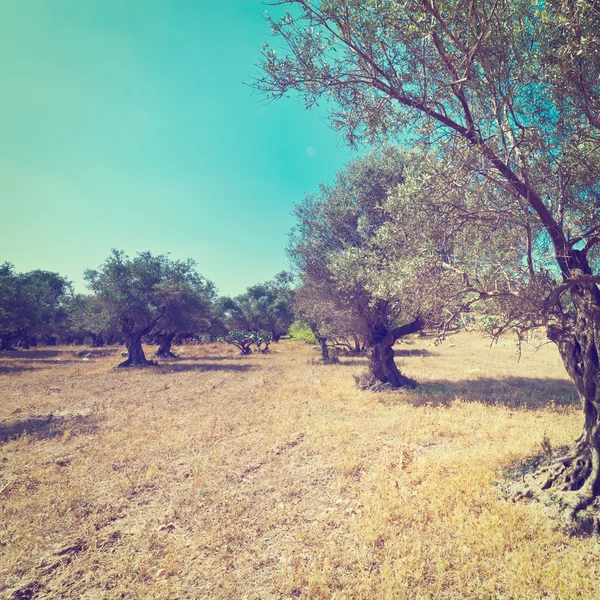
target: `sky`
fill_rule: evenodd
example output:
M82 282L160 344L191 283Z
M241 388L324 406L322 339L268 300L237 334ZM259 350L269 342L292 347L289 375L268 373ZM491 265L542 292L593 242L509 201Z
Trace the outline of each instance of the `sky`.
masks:
M293 220L292 205L322 181L328 181L352 155L339 134L330 129L323 113L308 111L293 98L269 103L242 82L252 81L263 43L269 40L269 28L263 17L266 6L257 0L176 0L0 0L0 262L12 262L19 273L37 268L59 272L73 282L77 291L84 292L83 270L98 267L114 246L132 255L145 250L179 259L194 258L200 273L212 280L223 294L234 295L288 267L284 249Z

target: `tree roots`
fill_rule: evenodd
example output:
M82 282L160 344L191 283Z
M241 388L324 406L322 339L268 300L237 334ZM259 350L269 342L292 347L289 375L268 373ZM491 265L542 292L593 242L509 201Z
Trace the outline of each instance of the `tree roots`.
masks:
M398 385L395 385L390 382L381 382L373 375L371 371L366 371L362 373L354 376L358 389L377 392L392 391L396 391L400 389L415 389L417 386L417 382L403 375L400 375Z
M158 350L154 355L154 357L169 358L173 359L177 358L177 355L170 351L162 351Z
M507 481L501 486L506 497L514 501L532 499L544 504L546 514L558 520L567 532L574 535L589 534L600 535L600 499L598 495L598 482L593 480L593 474L591 452L576 442L572 447L559 449L552 454L532 459L510 473Z
M130 368L137 367L142 368L156 366L159 364L157 362L149 360L141 361L137 361L133 362L128 359L117 365L117 368Z

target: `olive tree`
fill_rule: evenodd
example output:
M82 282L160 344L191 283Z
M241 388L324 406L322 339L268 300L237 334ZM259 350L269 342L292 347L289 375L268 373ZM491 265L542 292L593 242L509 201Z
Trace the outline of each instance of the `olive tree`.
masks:
M600 487L600 283L596 261L600 239L600 129L597 116L600 93L598 38L600 15L597 3L585 0L538 2L531 0L484 0L466 3L449 0L323 0L282 0L273 4L291 7L281 19L270 20L273 34L285 49L277 53L267 45L264 50L261 75L254 84L272 99L296 93L310 107L323 100L329 107L333 126L345 132L350 142L402 136L412 144L427 148L444 160L457 155L464 157L470 182L500 190L494 210L505 215L505 223L521 223L530 288L548 292L540 303L540 294L528 295L512 305L527 318L533 301L581 398L584 417L583 434L552 468L543 473L536 484L561 496L570 524L579 512L593 505ZM551 266L544 265L535 249L540 242L551 250ZM478 288L465 280L465 289L478 296Z
M15 273L11 263L4 263L0 268L0 350L9 350L13 340L21 338L25 347L29 347L29 336L45 334L49 343L55 343L56 339L53 335L63 326L67 316L65 305L70 284L65 278L56 273L40 270L36 270L26 273Z
M216 297L216 289L213 283L205 279L194 270L194 263L188 262L179 264L179 272L176 278L172 278L168 286L168 298L165 298L167 305L164 317L159 322L157 326L157 334L160 342L155 357L176 357L171 351L171 346L176 335L180 333L197 334L209 332L212 324L212 307Z
M414 382L401 373L394 361L393 345L402 337L421 330L427 324L439 324L444 297L450 305L454 294L447 296L454 275L443 270L444 249L448 246L430 238L436 215L423 215L418 206L406 205L400 210L401 198L399 192L414 169L409 163L418 162L418 157L409 157L391 145L350 163L338 172L332 185L321 185L318 192L309 194L294 208L297 224L291 234L288 252L304 283L301 299L301 307L306 318L312 317L321 335L333 325L329 313L335 310L353 317L347 325L353 324L355 334L363 338L367 347L372 377L379 383L394 387L415 386ZM396 212L402 212L401 219L389 211L391 201ZM390 243L390 227L393 223L394 244Z
M201 311L205 309L204 296L200 302L197 295L208 294L212 287L196 273L194 261L174 261L163 255L154 256L149 252L139 253L135 258L129 258L123 251L113 250L98 270L87 270L84 276L91 290L103 304L108 312L118 321L121 332L125 338L128 356L119 366L124 367L154 364L146 359L142 346L142 338L161 327L164 321L167 333L182 326L182 319L189 319L181 314L190 306Z
M281 272L271 280L248 287L245 293L233 298L224 297L219 299L219 307L224 316L226 326L232 331L255 331L269 334L274 342L278 342L287 331L294 320L293 303L294 292L292 286L293 277L285 272Z
M347 344L349 339L354 340L354 351L360 351L363 347L363 341L361 335L360 317L354 313L352 307L344 303L344 299L329 285L327 280L312 280L307 277L303 277L301 284L296 291L294 302L295 313L308 325L321 349L321 359L324 364L336 362L329 352L329 344L337 345L340 340Z

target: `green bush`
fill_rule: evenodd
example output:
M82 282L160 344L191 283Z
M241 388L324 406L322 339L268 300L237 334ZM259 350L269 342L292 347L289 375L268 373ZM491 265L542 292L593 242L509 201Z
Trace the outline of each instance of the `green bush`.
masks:
M316 344L317 341L312 331L309 326L305 323L298 320L293 322L288 331L291 340L296 341L303 341L308 344Z

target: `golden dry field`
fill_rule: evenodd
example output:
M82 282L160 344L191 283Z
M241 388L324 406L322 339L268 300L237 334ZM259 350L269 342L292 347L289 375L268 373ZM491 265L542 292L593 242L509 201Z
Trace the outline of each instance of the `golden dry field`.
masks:
M493 347L475 335L461 334L439 347L426 337L396 347L402 369L422 384L416 392L375 393L357 390L352 375L364 367L365 358L342 358L338 366L311 365L317 350L301 343L281 342L267 355L237 356L231 347L219 344L181 347L181 357L146 370L115 370L121 347L95 352L87 361L75 356L76 347L43 348L4 354L0 357L0 598L35 599L335 599L474 598L478 599L597 598L600 573L600 546L594 538L568 538L537 502L515 503L503 499L497 484L505 470L540 452L543 439L555 446L571 442L580 432L579 406L553 346L526 347L519 363L512 340Z

